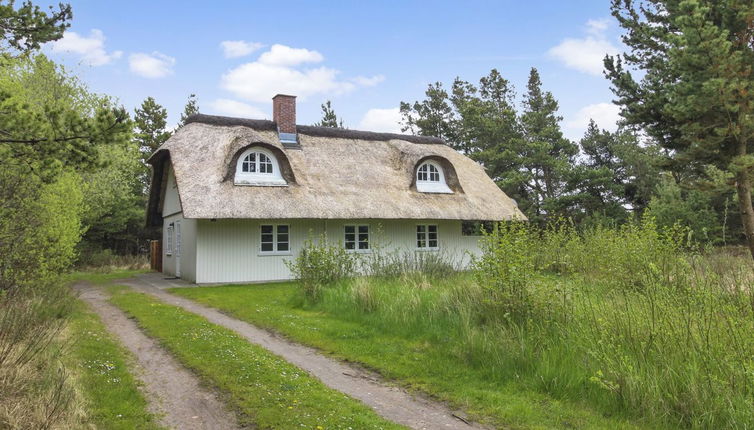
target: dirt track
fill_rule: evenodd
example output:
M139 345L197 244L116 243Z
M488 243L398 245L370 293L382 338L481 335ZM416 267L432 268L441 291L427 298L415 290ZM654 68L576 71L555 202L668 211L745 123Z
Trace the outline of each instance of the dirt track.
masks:
M80 298L89 304L93 311L97 313L106 327L133 355L136 359L135 377L141 380L152 412L159 416L161 425L175 429L239 429L236 417L225 406L216 393L202 386L198 378L174 359L171 355L154 340L146 336L126 314L108 302L106 294L99 288L81 283L74 286L81 294Z

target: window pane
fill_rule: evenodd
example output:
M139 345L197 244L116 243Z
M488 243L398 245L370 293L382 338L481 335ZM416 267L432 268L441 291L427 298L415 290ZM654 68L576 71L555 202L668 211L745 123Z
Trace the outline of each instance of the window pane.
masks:
M364 250L369 249L368 241L360 241L358 245L358 247L360 250Z
M271 234L263 234L261 237L261 242L264 243L273 243L273 235Z
M361 233L358 235L358 239L360 242L367 241L368 241L368 234Z
M430 232L428 235L428 239L431 240L437 240L437 235L436 231L435 233Z
M345 240L347 241L354 242L356 237L355 233L347 233L345 236Z
M437 240L433 240L431 238L428 242L430 248L436 248L438 247Z
M360 226L358 228L359 233L368 233L368 226L364 225Z
M427 226L423 225L419 225L418 224L417 229L418 234L419 232L423 233L425 231L425 227Z
M347 250L351 250L355 249L355 242L352 241L348 242L349 241L345 242L345 247Z
M437 225L429 225L428 228L429 232L437 232Z
M278 245L278 251L288 251L289 249L289 244L286 242L279 242Z
M272 252L273 250L273 244L271 243L262 243L261 246L261 251L266 252Z
M261 228L261 232L264 233L272 233L273 231L273 226L271 225L262 225Z
M278 234L284 234L288 233L288 226L286 225L279 225L278 224L277 229Z
M345 226L345 231L347 234L350 233L355 233L355 226Z
M426 243L424 239L418 239L417 243L417 247L420 248L424 248L426 247Z
M278 234L277 239L277 243L286 242L286 244L289 240L288 239L288 235L287 233L285 234Z

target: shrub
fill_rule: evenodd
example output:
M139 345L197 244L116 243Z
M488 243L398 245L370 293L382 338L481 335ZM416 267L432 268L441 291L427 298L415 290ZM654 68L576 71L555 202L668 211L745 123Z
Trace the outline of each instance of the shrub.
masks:
M396 250L389 252L378 246L374 246L371 253L364 255L361 261L361 272L366 275L383 278L397 278L409 273L421 273L430 278L441 278L450 276L461 269L460 261L443 250L429 252L409 250Z
M356 255L347 252L341 244L333 244L323 235L316 241L311 237L304 243L304 247L295 259L286 261L287 266L298 281L307 298L313 301L319 300L323 288L334 284L341 279L353 276L357 266Z

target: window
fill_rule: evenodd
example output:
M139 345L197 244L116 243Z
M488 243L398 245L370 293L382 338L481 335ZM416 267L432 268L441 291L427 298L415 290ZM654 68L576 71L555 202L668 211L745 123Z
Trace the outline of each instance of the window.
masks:
M166 240L166 255L170 256L171 254L172 256L173 248L173 230L174 228L172 223L167 227Z
M452 193L452 190L446 184L442 167L437 162L430 160L422 163L417 170L416 183L417 190L421 192L432 193Z
M367 251L370 249L369 242L369 225L346 225L344 231L345 232L344 241L345 249L355 251Z
M417 249L422 250L435 250L439 248L438 237L438 229L437 225L417 225Z
M282 176L276 159L272 153L266 149L259 147L254 147L242 153L238 160L235 178L235 184L240 185L279 186L284 186L286 183Z
M463 221L461 225L461 230L462 236L481 236L485 233L489 233L493 231L494 226L493 222L487 221Z
M287 254L290 252L289 225L260 225L260 253L265 254Z

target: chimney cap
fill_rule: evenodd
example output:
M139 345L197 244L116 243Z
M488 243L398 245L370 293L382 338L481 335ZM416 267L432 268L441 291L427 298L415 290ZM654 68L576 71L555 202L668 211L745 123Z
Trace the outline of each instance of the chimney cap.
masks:
M294 98L298 97L293 95L283 94L280 93L273 96L273 101L275 98L282 97Z

